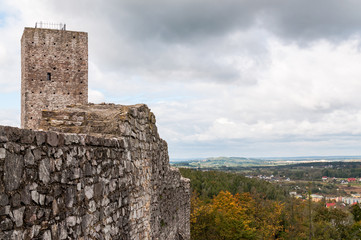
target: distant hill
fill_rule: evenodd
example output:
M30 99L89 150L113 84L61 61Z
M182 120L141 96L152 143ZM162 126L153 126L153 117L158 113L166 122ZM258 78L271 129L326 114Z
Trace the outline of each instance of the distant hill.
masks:
M234 157L215 157L200 159L196 159L177 161L171 161L171 165L178 167L187 168L194 168L217 169L248 167L276 166L284 165L288 165L304 163L332 162L348 162L361 161L361 156L309 156L305 157L288 157L266 158L256 158Z
M201 168L206 168L215 169L227 167L242 167L259 166L263 166L272 165L273 161L254 158L234 157L213 157L211 158L201 159L185 161L177 162L172 162L171 164L178 167Z

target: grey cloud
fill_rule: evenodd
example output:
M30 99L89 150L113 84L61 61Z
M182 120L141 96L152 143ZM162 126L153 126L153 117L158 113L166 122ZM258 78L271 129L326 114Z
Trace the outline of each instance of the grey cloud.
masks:
M283 38L305 44L311 41L322 39L327 39L333 41L338 41L346 39L356 34L360 34L360 27L361 17L359 10L361 7L361 2L352 0L339 1L337 0L328 0L306 1L291 0L289 1L276 1L279 3L271 7L264 13L264 25L276 34Z
M245 30L260 25L282 38L286 38L298 41L313 41L321 38L332 39L342 39L359 32L361 16L359 12L361 3L353 0L340 1L334 0L301 1L297 0L276 0L272 1L266 0L240 1L233 0L217 1L202 0L194 1L189 0L171 1L153 0L155 1L114 1L104 6L109 12L109 24L126 31L127 37L143 41L153 37L168 42L185 42L202 41L206 38L222 36L236 30Z
M315 40L322 39L341 40L359 32L358 25L361 19L357 11L361 4L351 0L342 1L332 0L305 1L287 0L256 0L248 1L228 0L220 1L198 0L172 0L168 1L158 0L145 1L141 0L76 1L65 0L61 2L51 2L49 7L65 16L70 25L76 26L90 32L90 59L104 72L120 72L130 77L140 77L149 81L166 77L165 81L211 81L228 83L253 84L257 83L257 77L252 75L266 67L268 59L268 51L267 40L271 34L287 41L294 41L302 45L306 45ZM222 57L237 57L244 56L254 62L253 68L241 70L237 67L243 63L221 61ZM230 36L240 34L235 43L231 43Z

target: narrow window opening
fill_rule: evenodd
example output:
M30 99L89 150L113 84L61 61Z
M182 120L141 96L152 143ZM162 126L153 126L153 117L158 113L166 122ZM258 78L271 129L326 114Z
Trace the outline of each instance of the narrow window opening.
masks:
M79 59L82 60L82 58Z
M43 91L40 91L40 95L42 92Z
M83 81L79 82L82 83L83 83Z
M69 95L71 93L68 92L67 94Z
M30 117L30 119L33 119L33 117Z
M65 45L68 46L68 44Z
M54 91L53 94L56 94Z
M73 36L73 40L74 39L77 37Z
M82 92L80 92L80 95L82 95Z
M48 72L47 75L47 80L50 81L51 79L51 73Z
M53 70L56 70L56 67L54 67Z
M58 56L54 55L55 58Z
M80 72L80 70L77 71Z
M53 43L53 45L56 45L56 43Z

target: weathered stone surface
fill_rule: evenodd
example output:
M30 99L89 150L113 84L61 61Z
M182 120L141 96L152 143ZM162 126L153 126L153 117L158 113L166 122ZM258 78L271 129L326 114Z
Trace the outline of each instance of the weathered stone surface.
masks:
M0 219L0 231L4 231L11 230L13 228L13 224L11 220L7 218L6 218L1 221Z
M0 148L0 159L4 159L6 156L6 149L4 148Z
M23 156L9 153L6 158L5 160L4 169L4 181L7 191L11 191L16 190L19 186L22 180L23 167L24 163Z
M94 195L94 189L93 191L94 187L92 186L85 186L84 191L85 191L85 195L87 198L88 199L92 199Z
M50 180L50 160L48 158L41 160L39 167L39 178L44 184L48 184Z
M13 210L12 215L12 219L15 223L17 227L21 227L23 224L23 217L25 209L25 207L21 207L21 208Z
M47 132L47 143L51 146L56 147L58 144L59 143L58 134L57 134L54 132Z
M35 158L30 149L28 149L27 148L26 153L24 157L25 163L27 165L33 165L35 162L34 163L35 159Z
M36 142L38 146L43 145L41 144L45 143L46 138L46 134L45 132L37 131L35 133Z
M5 206L9 203L9 199L7 195L5 194L0 194L0 206Z
M14 207L18 207L20 206L21 198L19 193L16 193L12 195L11 200L11 206Z
M32 190L34 191L31 191L31 196L32 200L36 203L39 203L39 194L36 190Z
M51 236L51 231L49 230L47 231L45 231L42 238L44 240L51 240L52 239Z
M68 216L66 220L67 226L72 227L76 225L76 217L74 216L70 216L69 218Z
M79 126L74 124L71 131L82 132L87 127L89 135L66 134L51 132L58 142L47 139L38 142L37 134L41 132L35 132L36 141L26 143L21 139L22 130L14 130L7 128L6 132L12 133L10 139L0 147L6 149L6 157L1 161L4 165L4 175L0 176L4 181L4 186L9 185L9 173L5 178L5 169L8 173L12 164L22 168L21 173L12 174L24 179L0 194L0 226L12 234L16 231L26 239L40 239L44 238L59 239L122 239L126 240L141 239L167 239L171 240L182 239L189 240L190 186L188 179L183 179L176 169L169 167L166 142L159 138L156 129L154 117L145 105L124 106L103 104L83 107L75 106L69 108L74 112L50 111L45 112L47 117L63 121L65 125L50 126L51 130L66 132L72 121L85 121ZM1 225L3 219L10 219L12 226L8 220ZM7 236L0 232L0 239ZM0 125L0 133L5 130ZM44 132L43 136L48 136L49 132ZM107 121L99 121L103 117ZM23 161L16 161L23 157ZM126 129L124 133L121 129Z

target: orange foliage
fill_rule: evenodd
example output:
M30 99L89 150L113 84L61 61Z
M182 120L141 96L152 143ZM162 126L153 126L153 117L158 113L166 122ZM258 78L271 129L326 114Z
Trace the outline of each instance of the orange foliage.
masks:
M280 203L266 200L262 201L266 205L260 205L247 193L233 195L227 191L221 191L218 195L213 198L212 202L207 204L202 202L194 193L192 197L191 227L192 239L220 239L224 240L229 239L275 239L277 233L283 229L281 223L282 217L281 217L284 206Z

